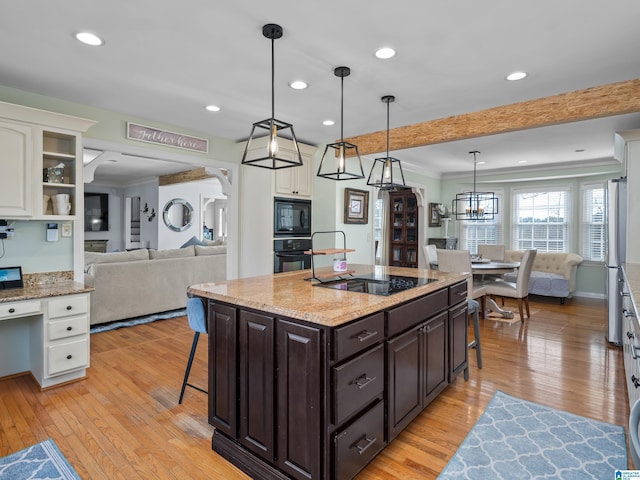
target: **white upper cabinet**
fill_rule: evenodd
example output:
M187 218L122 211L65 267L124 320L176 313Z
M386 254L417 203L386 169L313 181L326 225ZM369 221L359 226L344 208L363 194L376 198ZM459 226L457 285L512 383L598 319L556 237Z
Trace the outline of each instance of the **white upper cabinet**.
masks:
M0 102L0 153L2 161L3 173L0 177L0 218L28 218L32 219L73 220L83 212L82 154L81 134L96 122L80 118L8 103Z
M33 136L33 127L26 125L16 124L0 121L0 154L2 169L2 175L0 175L0 218L27 218L32 216L32 164L34 143Z

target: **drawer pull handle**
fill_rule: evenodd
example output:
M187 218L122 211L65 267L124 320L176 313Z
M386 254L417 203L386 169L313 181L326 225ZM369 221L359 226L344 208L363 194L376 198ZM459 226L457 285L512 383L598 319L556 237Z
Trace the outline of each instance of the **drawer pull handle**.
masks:
M13 308L9 308L8 312L11 313L15 313L15 308L11 307Z
M367 374L362 374L361 376L355 379L350 382L352 385L356 385L360 390L372 382L376 380L376 377L368 377Z
M462 297L462 296L466 297L467 295L467 291L460 291L462 292L458 292L457 295Z
M66 329L67 331L71 331L72 330L72 326L68 326Z
M632 311L626 310L628 309L623 309L623 314L625 318L634 317L635 317L635 313Z
M69 304L66 308L66 310L70 311L71 309L72 311L72 306L70 305Z
M628 339L632 339L634 336L632 333L628 331L626 335L627 335Z
M378 333L377 331L371 332L365 330L351 338L356 338L361 342L365 341L370 338L377 335Z
M365 433L352 447L353 449L353 447L357 448L358 452L360 455L364 453L367 449L377 441L377 438L369 439ZM363 441L367 443L363 446L358 445Z
M631 354L633 359L638 359L640 356L637 352L639 352L638 351L637 347L633 344L630 345Z
M72 355L70 354L68 355L67 355L66 359L68 360L72 359Z

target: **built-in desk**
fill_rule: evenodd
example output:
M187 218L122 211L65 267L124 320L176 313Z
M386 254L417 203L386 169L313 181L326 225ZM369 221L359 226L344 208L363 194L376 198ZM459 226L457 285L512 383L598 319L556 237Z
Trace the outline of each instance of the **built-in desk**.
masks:
M90 289L81 284L65 281L48 285L6 290L0 290L0 378L22 374L30 373L42 389L83 378L89 365L89 335Z

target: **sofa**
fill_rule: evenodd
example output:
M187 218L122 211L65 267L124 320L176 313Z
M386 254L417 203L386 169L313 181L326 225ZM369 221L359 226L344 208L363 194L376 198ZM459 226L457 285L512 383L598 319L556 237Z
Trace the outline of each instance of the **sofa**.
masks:
M544 252L538 251L533 266L529 286L529 294L555 297L559 297L563 304L567 298L572 296L575 290L577 266L584 260L579 255L572 253ZM505 253L505 261L521 261L524 251L508 250ZM504 274L504 281L515 282L517 273Z
M143 249L123 252L103 253L85 252L85 286L94 288L91 299L90 321L92 325L184 308L186 304L186 289L191 285L200 283L226 280L226 245L211 246L189 245L183 248L168 250L155 250Z

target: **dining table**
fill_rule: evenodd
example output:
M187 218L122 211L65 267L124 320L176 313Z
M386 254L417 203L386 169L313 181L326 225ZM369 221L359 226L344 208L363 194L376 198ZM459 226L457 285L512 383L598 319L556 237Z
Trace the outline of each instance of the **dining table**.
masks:
M486 259L480 257L476 258L472 257L472 274L477 277L488 275L503 275L511 272L519 268L521 262L501 261ZM512 319L514 315L512 311L504 309L497 305L494 299L488 297L485 301L485 306L490 312L494 312L500 315L504 318Z

